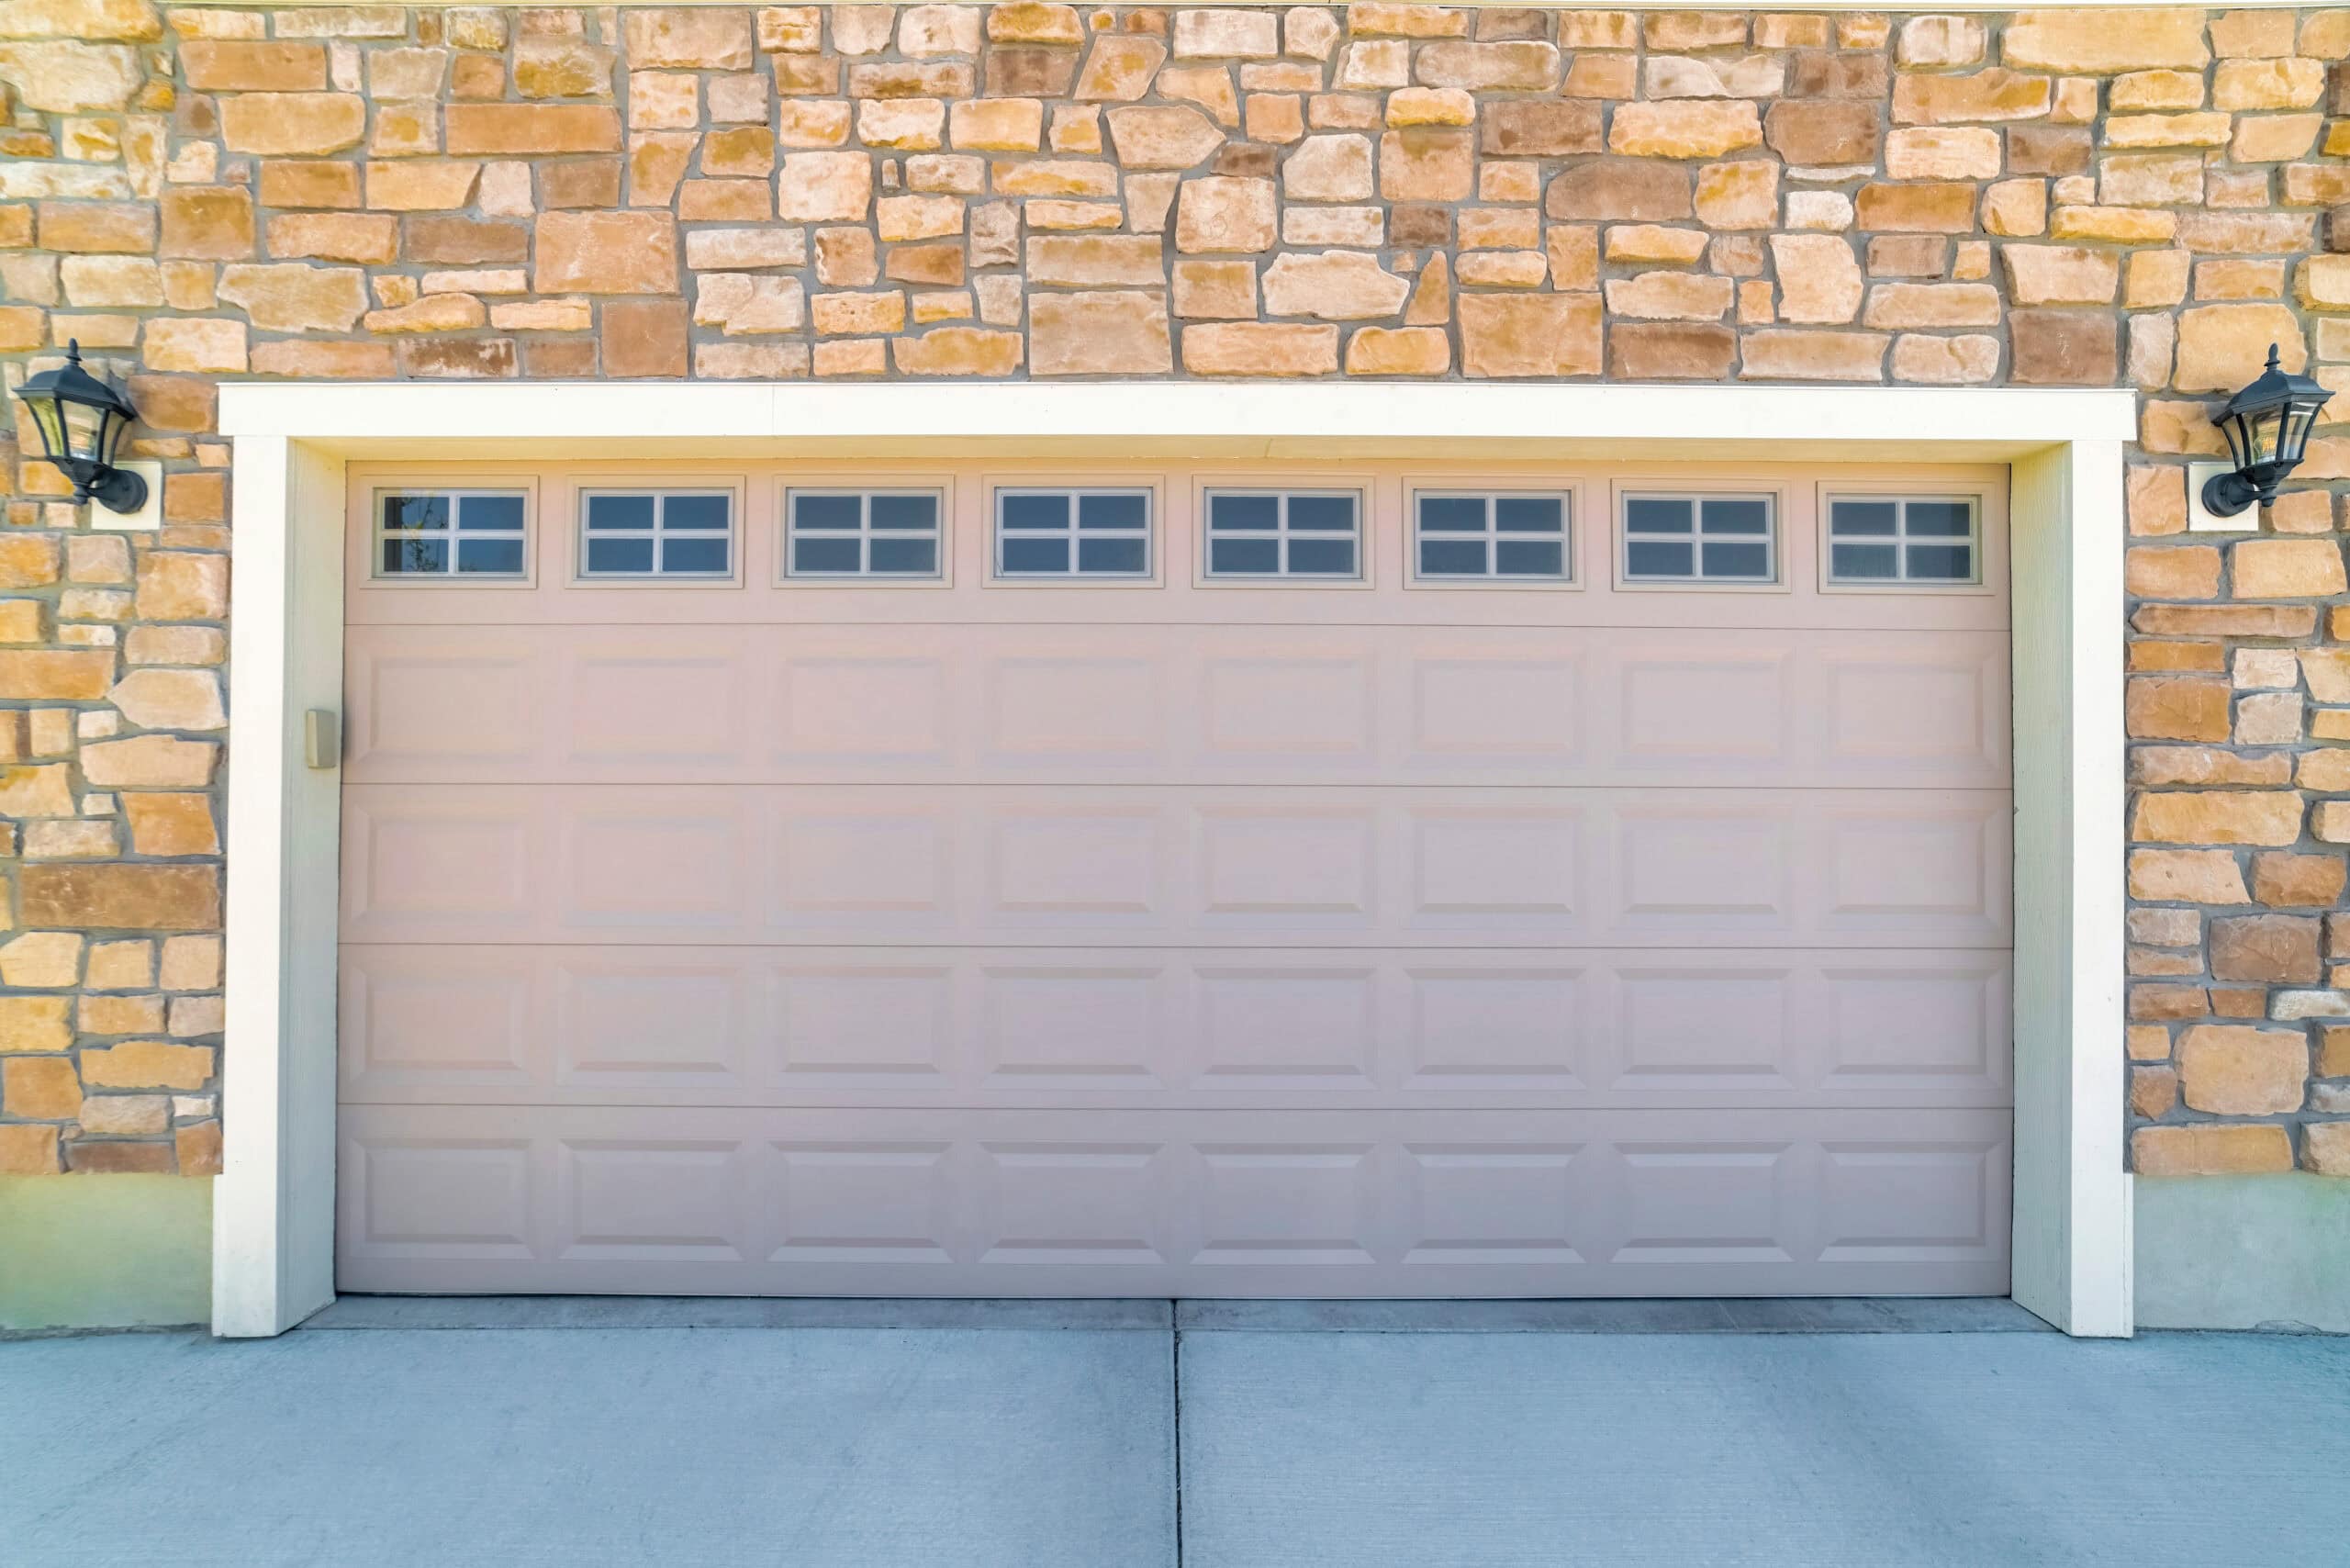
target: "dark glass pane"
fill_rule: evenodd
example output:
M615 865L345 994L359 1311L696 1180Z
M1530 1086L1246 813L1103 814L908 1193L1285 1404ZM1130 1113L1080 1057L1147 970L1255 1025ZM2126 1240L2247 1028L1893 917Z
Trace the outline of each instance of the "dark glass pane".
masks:
M1289 522L1292 530L1351 530L1354 522L1355 500L1351 496L1321 496L1306 495L1291 497L1289 507Z
M1272 496L1224 494L1210 497L1211 530L1272 530L1278 523L1278 498Z
M519 496L470 496L463 498L459 514L460 530L520 532L523 527L523 498Z
M1065 538L1006 538L1002 546L1002 569L1008 573L1066 573L1069 569L1069 541Z
M1062 530L1069 526L1069 498L1066 494L1007 494L1002 498L1002 522L1007 531L1028 530Z
M1708 499L1704 503L1703 521L1705 533L1765 534L1769 528L1769 511L1767 503L1760 499Z
M1709 542L1703 545L1704 577L1766 580L1768 577L1768 552L1765 544L1742 543L1729 543Z
M1559 532L1563 527L1563 504L1558 498L1505 498L1495 499L1495 517L1497 529L1502 532Z
M679 495L667 498L663 514L665 526L672 530L713 531L727 529L730 521L731 497L720 495Z
M1626 525L1629 532L1655 533L1689 533L1692 530L1692 503L1686 499L1632 498L1627 500Z
M1886 580L1896 577L1897 548L1892 544L1863 544L1838 542L1831 544L1831 578L1841 581Z
M1292 538L1289 549L1289 570L1293 575L1351 576L1355 569L1355 551L1352 540Z
M1478 498L1424 497L1419 499L1419 520L1422 532L1466 531L1483 532L1485 522L1485 502Z
M1897 532L1897 504L1890 501L1852 501L1838 500L1831 505L1831 534L1840 537L1891 537Z
M1088 495L1079 498L1079 526L1082 529L1142 529L1147 521L1147 497L1139 494Z
M650 538L611 537L591 537L588 542L587 568L591 573L647 573L653 569L653 542Z
M856 573L859 568L859 543L854 538L800 536L794 538L792 551L792 570L796 573Z
M520 539L476 538L460 541L458 558L458 572L464 574L502 575L520 576L523 570L523 546Z
M1486 568L1485 547L1483 541L1422 539L1419 548L1420 572L1425 576L1459 575L1483 576Z
M722 537L672 537L663 542L662 568L665 573L695 573L725 574L730 568L730 542Z
M1964 502L1937 501L1912 501L1908 507L1908 531L1910 534L1938 537L1965 537L1971 531L1971 506Z
M1237 575L1254 575L1270 574L1279 570L1278 543L1271 539L1211 539L1209 562L1211 574Z
M442 496L419 495L415 496L386 496L383 502L383 523L386 530L444 529L449 526L449 498Z
M874 529L930 531L935 528L937 521L937 497L928 494L875 495L871 503L871 525Z
M934 539L921 537L877 537L871 543L871 569L875 574L934 576L937 569L937 543Z
M798 528L855 530L859 526L861 504L858 497L852 495L799 495L792 498L793 519Z
M1692 575L1692 546L1685 543L1658 543L1633 541L1628 544L1627 562L1628 575L1637 577L1686 577Z
M1556 577L1563 576L1563 545L1556 541L1503 540L1496 544L1496 566L1500 575L1513 577Z
M449 543L444 538L387 538L383 541L383 571L386 574L425 574L443 572L447 568Z
M655 498L649 495L602 495L588 498L588 527L591 532L616 531L651 531L655 517Z
M1944 545L1928 545L1912 543L1908 553L1908 574L1914 580L1935 581L1971 581L1974 573L1972 547L1966 544Z
M1083 573L1136 575L1144 572L1147 568L1145 541L1138 538L1080 538L1079 544L1079 570Z

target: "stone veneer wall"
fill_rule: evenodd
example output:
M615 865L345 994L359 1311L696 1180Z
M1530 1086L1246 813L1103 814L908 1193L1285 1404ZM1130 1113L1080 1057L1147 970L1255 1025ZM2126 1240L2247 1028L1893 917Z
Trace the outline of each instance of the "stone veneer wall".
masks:
M2184 537L2186 459L2219 449L2207 408L2254 374L2267 346L2350 391L2349 129L2350 11L2030 12L2006 17L1348 6L1173 9L1038 5L652 9L156 8L144 0L0 0L0 348L11 386L73 337L129 385L147 419L140 449L167 465L160 533L91 532L17 438L0 550L0 808L9 859L0 962L0 1172L217 1170L221 1056L218 803L229 452L211 432L222 377L1439 376L2133 386L2143 415L2129 479L2132 815L2129 1113L2140 1171L2349 1170L2350 916L2350 629L2341 533L2350 526L2348 407L2257 537L2215 544Z

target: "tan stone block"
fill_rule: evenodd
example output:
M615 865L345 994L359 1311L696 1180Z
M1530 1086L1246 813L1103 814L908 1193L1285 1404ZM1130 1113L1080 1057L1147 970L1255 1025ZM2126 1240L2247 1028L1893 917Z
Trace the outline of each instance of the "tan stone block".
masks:
M1877 159L1882 134L1877 106L1869 103L1817 99L1782 101L1772 105L1766 122L1767 144L1792 165L1810 167L1844 167L1873 166Z
M113 655L110 650L41 649L0 651L0 700L94 700L103 696L111 679Z
M2132 738L2224 742L2230 737L2231 689L2225 680L2181 677L2140 676L2127 682L2126 725Z
M1005 196L1113 196L1118 193L1118 172L1113 163L1054 158L1022 163L1002 159L991 164L990 173L996 194Z
M2311 113L2238 117L2229 156L2238 163L2278 162L2308 156L2324 123L2322 115Z
M1983 23L1970 17L1928 16L1908 18L1901 25L1896 48L1896 60L1904 69L1943 69L1978 64L1986 58L1986 36Z
M1930 125L2036 119L2049 113L2053 101L2053 87L2049 78L1994 67L1966 76L1902 75L1895 84L1892 118L1896 125Z
M857 132L860 141L872 148L921 151L935 150L943 145L946 106L938 99L923 96L861 100L857 111Z
M1258 315L1256 263L1245 261L1177 261L1173 268L1173 314L1185 319L1253 319Z
M1077 81L1073 95L1081 102L1134 101L1146 95L1167 54L1167 46L1157 39L1145 35L1097 34Z
M2331 311L2350 310L2350 254L2308 256L2300 261L2295 272L2295 296L2305 308L2315 310Z
M1154 236L1043 236L1030 239L1027 250L1027 274L1030 283L1047 286L1164 285L1166 276L1161 243Z
M0 1113L29 1120L71 1121L80 1114L83 1103L80 1080L71 1060L63 1057L0 1058Z
M1269 11L1229 8L1180 10L1175 12L1172 37L1175 54L1180 58L1241 59L1270 59L1280 55L1279 19Z
M1998 131L1982 127L1922 127L1894 129L1885 140L1886 172L1894 179L1989 179L2001 172L2003 143Z
M1014 374L1021 364L1024 344L1020 333L961 327L941 327L918 337L894 339L891 348L897 369L902 374L931 376L965 375L1001 377Z
M1463 295L1458 299L1463 371L1472 378L1598 375L1602 368L1602 309L1597 294L1554 295Z
M129 1041L108 1047L84 1050L80 1055L84 1080L92 1088L156 1088L192 1091L202 1089L213 1075L216 1047L181 1045L157 1040Z
M84 937L74 932L28 932L0 945L0 983L12 988L55 988L74 986L79 977Z
M1734 286L1730 279L1716 275L1655 271L1627 278L1608 279L1605 286L1607 309L1617 317L1649 320L1720 321L1727 314L1733 300Z
M2174 239L2177 226L2177 215L2157 208L2117 207L2063 206L2056 209L2050 237L2059 240L2135 245L2161 244Z
M984 151L1036 151L1043 143L1044 105L1035 98L991 98L957 102L951 106L949 137L955 147Z
M2325 94L2326 72L2322 63L2315 60L2294 58L2288 59L2221 62L2213 73L2211 101L2215 109L2230 111L2311 107L2320 103Z
M2132 596L2151 599L2199 599L2219 597L2220 551L2209 545L2159 547L2134 546L2126 552L2125 588ZM2145 473L2176 473L2176 470L2140 470Z
M477 154L506 155L619 151L622 146L618 113L610 106L559 104L452 104L444 110L446 150L452 155Z
M0 533L0 587L19 588L44 586L58 580L61 555L58 539L53 535Z
M756 222L774 218L767 184L764 179L709 179L684 181L677 194L677 216L679 222Z
M2327 908L2338 902L2345 885L2345 864L2340 856L2275 853L2264 853L2254 856L2253 895L2257 902L2273 906ZM2343 754L2327 751L2312 756L2335 756ZM2311 963L2316 963L2313 945Z
M1163 374L1172 370L1172 352L1165 294L1158 290L1106 290L1083 293L1035 295L1029 301L1030 330L1029 356L1031 374L1035 375Z
M280 92L235 95L218 100L221 139L229 151L271 155L322 155L358 146L366 131L366 100L354 94L317 92Z
M1185 253L1259 252L1270 249L1275 242L1277 205L1273 183L1270 180L1212 175L1184 183L1179 195L1176 228L1177 249Z
M1076 46L1084 39L1077 10L1073 6L1036 3L1033 0L1018 0L1012 4L999 4L987 8L986 29L990 42Z
M2186 1030L2177 1045L2182 1097L2190 1108L2213 1114L2244 1115L2271 1114L2300 1109L2310 1062L2306 1039L2299 1030L2281 1030L2208 1024Z
M1976 186L1967 183L1946 183L1899 185L1871 184L1862 186L1855 199L1857 224L1862 230L1966 233L1975 228Z
M1106 113L1111 139L1120 162L1131 169L1186 169L1200 163L1225 144L1224 135L1209 118L1193 108L1172 106L1118 107Z
M2203 38L2204 13L2198 8L2132 9L2127 26L2115 26L2115 17L2090 10L2049 10L2019 12L2001 33L2001 56L2008 63L2057 70L2103 73L2161 67L2200 68L2211 58Z
M1393 375L1434 378L1443 376L1450 367L1450 348L1448 337L1440 329L1427 327L1393 329L1368 327L1356 330L1348 340L1345 357L1345 372L1351 375Z
M255 326L279 331L348 331L367 309L363 271L354 267L314 267L299 263L239 264L224 267L219 282L219 297L243 309Z
M327 212L282 214L269 218L267 232L269 251L273 256L379 263L389 263L397 255L398 220L386 214Z
M151 995L122 996L85 995L79 1000L77 1029L83 1035L113 1036L160 1032L164 1026L165 1012L162 998Z
M75 799L65 764L0 767L0 818L73 817L76 812Z
M2188 786L2282 786L2290 782L2289 758L2280 755L2248 756L2208 746L2182 745L2143 745L2133 747L2129 754L2132 782L2149 787Z
M540 215L536 221L532 288L544 293L627 294L669 294L678 290L678 263L676 222L667 212L550 212Z
M13 87L16 98L27 110L53 114L74 114L85 111L120 109L129 106L144 81L137 50L125 45L63 39L0 43L0 80Z
M1417 50L1413 73L1423 85L1472 91L1548 92L1558 87L1561 65L1558 50L1548 42L1537 40L1445 41L1427 43Z
M1987 383L1996 376L2000 357L2000 344L1997 338L1974 334L1944 338L1906 333L1895 341L1892 363L1893 375L1897 380L1923 384L1959 385Z
M1637 224L1611 226L1605 233L1605 254L1610 262L1690 264L1704 256L1709 239L1706 231L1659 225Z
M2120 264L2118 256L2076 246L2010 244L2000 246L2000 254L2008 274L2009 297L2017 305L2075 304L2108 304L2115 298L2119 288Z
M1762 124L1753 103L1689 100L1657 103L1627 103L1617 109L1609 133L1609 150L1621 155L1673 158L1718 158L1739 150L1762 145Z
M881 241L893 242L961 236L965 230L966 206L961 198L950 196L919 195L881 197L876 205L877 230Z
M464 295L445 295L421 299L408 305L368 311L362 320L368 332L386 335L463 331L486 324L487 309L479 299Z
M1246 322L1188 325L1181 335L1185 370L1197 375L1240 376L1290 376L1328 375L1338 371L1338 331L1335 326ZM1043 305L1041 297L1031 308Z
M904 329L905 297L895 289L868 292L847 292L816 295L811 302L811 315L816 331L824 336L860 336L893 333Z
M1696 217L1710 229L1733 230L1769 229L1777 222L1780 166L1765 158L1707 165L1698 171L1695 201Z
M1411 289L1408 280L1385 271L1373 257L1351 252L1333 252L1316 255L1286 253L1277 257L1263 275L1265 313L1280 317L1305 317L1338 320L1391 316L1400 312Z
M1729 378L1736 358L1736 334L1730 328L1717 324L1623 322L1614 325L1607 333L1608 375L1613 378L1639 381L1686 379L1716 381Z
M1780 287L1779 316L1791 322L1836 324L1852 321L1862 305L1864 285L1860 266L1848 240L1837 235L1779 235L1771 236L1770 246Z
M2229 554L2234 599L2294 599L2329 597L2350 591L2350 584L2345 584L2342 546L2334 540L2270 539L2244 541L2232 546Z
M164 191L161 197L161 253L167 256L217 260L240 260L253 255L256 232L251 195L241 188L219 186L179 186Z
M778 144L790 148L825 148L840 146L846 140L851 125L851 106L844 100L787 100L777 106L774 128Z
M2210 974L2216 980L2315 985L2324 971L2320 956L2320 925L2316 917L2267 914L2218 918L2210 922Z
M1281 176L1284 195L1292 201L1360 201L1371 196L1373 185L1373 156L1371 140L1359 134L1332 133L1308 136L1282 161Z
M2350 1120L2306 1123L2303 1127L2303 1167L2316 1174L2338 1177L2350 1176Z
M170 1099L167 1095L96 1095L83 1101L78 1115L84 1135L97 1137L138 1137L162 1133L170 1127Z
M157 215L155 207L143 204L113 202L42 200L37 207L38 241L40 249L61 252L151 253L157 249Z
M1472 131L1457 128L1421 127L1385 130L1380 139L1378 158L1379 193L1386 200L1404 202L1449 202L1469 199L1475 186Z
M2002 317L1998 294L1991 286L1979 284L1877 284L1869 291L1864 324L1874 329L1913 329L1997 325Z
M221 977L222 940L217 935L170 936L163 943L160 983L165 991L207 991L219 986Z
M66 997L0 996L0 1052L14 1053L42 1052L65 1052L73 1047L73 1035L70 1021L71 999Z
M872 196L872 162L864 152L795 151L785 154L778 184L778 216L787 219L822 221L862 221L867 218Z
M776 145L770 129L765 124L712 131L704 137L701 148L701 173L707 177L763 178L773 172ZM565 207L607 206L618 204L609 200L601 202L567 202L549 204Z
M144 621L218 620L226 616L228 561L224 555L188 552L152 551L140 554L136 613Z
M1348 6L1347 31L1357 37L1395 37L1427 39L1466 37L1468 17L1461 10L1430 6L1386 3L1382 0L1368 0Z
M2235 844L2272 846L2289 845L2300 835L2301 796L2288 791L2144 792L2138 799L2132 823L2132 837L2140 842L2216 845Z
M647 8L622 11L628 56L634 65L729 70L745 70L752 62L750 14L744 9L697 7Z
M2175 1070L2165 1067L2133 1069L2130 1074L2129 1104L2132 1114L2149 1119L2155 1119L2166 1114L2176 1106L2177 1096L2177 1077Z

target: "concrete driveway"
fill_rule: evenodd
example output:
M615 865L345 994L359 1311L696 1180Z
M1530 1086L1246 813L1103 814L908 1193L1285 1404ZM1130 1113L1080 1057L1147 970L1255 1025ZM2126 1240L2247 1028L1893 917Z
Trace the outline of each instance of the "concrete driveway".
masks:
M267 1343L220 1343L189 1333L0 1342L0 1558L15 1568L73 1564L617 1565L772 1563L798 1568L1389 1567L1594 1564L2194 1564L2344 1561L2350 1543L2350 1338L2151 1335L2131 1343L2077 1343L2038 1330L2003 1304L1533 1304L1449 1308L1024 1304L342 1302L318 1326Z

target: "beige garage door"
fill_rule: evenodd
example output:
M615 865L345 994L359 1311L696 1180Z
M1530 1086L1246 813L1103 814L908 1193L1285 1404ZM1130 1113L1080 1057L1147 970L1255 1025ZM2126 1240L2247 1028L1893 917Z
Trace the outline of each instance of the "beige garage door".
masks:
M862 467L743 464L354 471L351 508L341 969L340 1286L352 1291L1308 1296L2004 1293L2009 1275L2010 868L2004 476L2002 470Z

